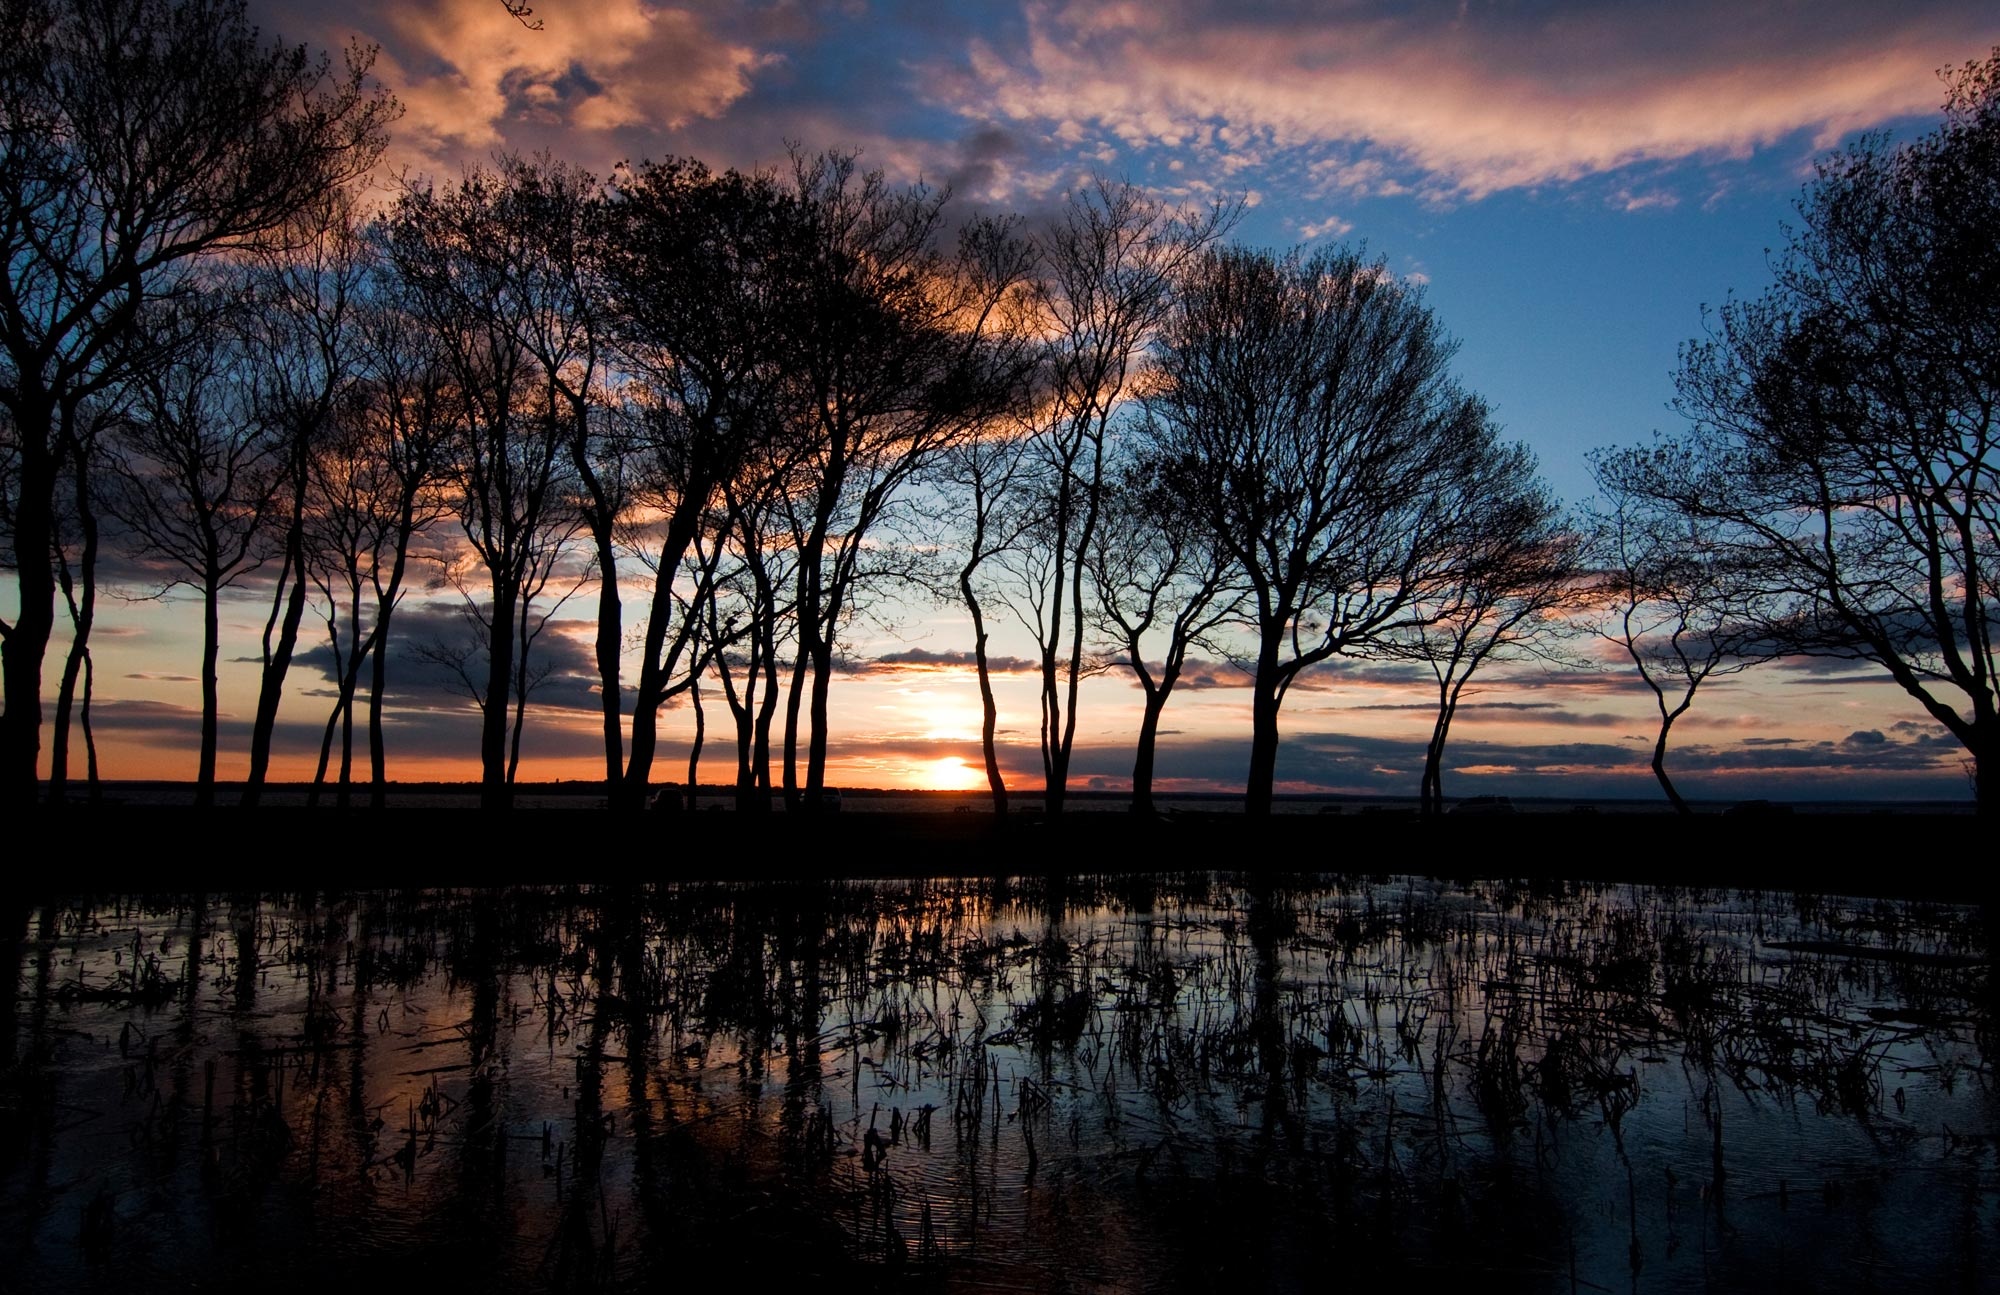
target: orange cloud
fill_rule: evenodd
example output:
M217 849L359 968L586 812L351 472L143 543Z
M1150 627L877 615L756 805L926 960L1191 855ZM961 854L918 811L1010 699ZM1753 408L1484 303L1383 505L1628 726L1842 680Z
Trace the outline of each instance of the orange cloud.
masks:
M323 10L303 5L278 17L278 29L332 44L354 38L382 48L374 71L406 107L394 133L388 164L440 176L501 149L527 151L551 145L569 159L602 170L625 154L610 134L624 130L671 132L698 118L717 117L750 91L752 73L772 60L756 49L721 36L704 16L690 8L656 5L643 0L570 0L539 13L545 25L533 31L509 14L499 0L441 0L423 5L364 0L350 11L345 31L332 29Z

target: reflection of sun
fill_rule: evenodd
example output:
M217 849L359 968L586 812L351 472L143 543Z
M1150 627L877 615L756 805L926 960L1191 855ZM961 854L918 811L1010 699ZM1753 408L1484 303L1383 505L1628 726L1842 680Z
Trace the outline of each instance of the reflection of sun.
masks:
M975 788L983 782L984 776L982 771L970 765L958 756L940 758L926 765L923 786L936 790L963 790Z

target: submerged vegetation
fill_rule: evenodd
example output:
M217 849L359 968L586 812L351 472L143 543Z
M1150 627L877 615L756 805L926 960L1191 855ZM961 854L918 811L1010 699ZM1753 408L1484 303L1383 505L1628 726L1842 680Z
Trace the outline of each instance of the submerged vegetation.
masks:
M407 1282L442 1275L491 1288L608 1289L647 1286L692 1269L962 1289L1308 1285L1326 1274L1444 1270L1514 1290L1824 1282L1870 1272L1909 1286L1969 1281L1992 1265L1997 1223L1988 934L1980 909L1771 893L1332 877L1256 880L1188 875L120 898L17 908L1 1172L7 1270L33 1286Z

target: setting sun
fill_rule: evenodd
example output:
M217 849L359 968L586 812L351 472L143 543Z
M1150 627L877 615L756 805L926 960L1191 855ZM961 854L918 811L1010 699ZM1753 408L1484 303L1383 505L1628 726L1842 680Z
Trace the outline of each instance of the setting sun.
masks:
M962 757L943 757L928 765L928 777L922 785L939 790L968 790L979 786L985 781L982 771L967 763Z

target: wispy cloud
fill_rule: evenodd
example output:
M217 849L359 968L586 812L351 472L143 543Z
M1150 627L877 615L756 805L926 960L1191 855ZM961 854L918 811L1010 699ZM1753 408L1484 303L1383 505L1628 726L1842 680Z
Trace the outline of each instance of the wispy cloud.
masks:
M1715 0L1663 7L1589 3L1523 6L1367 2L1337 6L1167 0L1154 4L1033 4L1017 37L975 41L946 93L959 108L1039 124L1057 138L1115 140L1128 149L1163 149L1211 160L1302 151L1323 183L1363 193L1411 186L1437 197L1477 198L1495 191L1578 179L1646 161L1738 156L1802 132L1819 148L1864 127L1934 109L1942 95L1931 73L1942 64L1980 54L2000 29L1989 7L1953 2L1890 7L1859 3L1747 8Z

